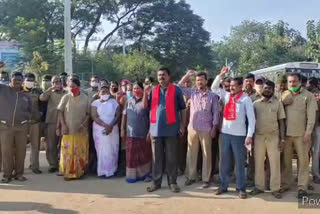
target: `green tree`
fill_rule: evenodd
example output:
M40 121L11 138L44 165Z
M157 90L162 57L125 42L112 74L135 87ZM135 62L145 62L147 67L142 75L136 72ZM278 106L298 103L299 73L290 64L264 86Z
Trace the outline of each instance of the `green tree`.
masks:
M126 28L125 33L127 38L134 41L133 48L145 51L150 54L163 65L168 67L173 71L173 77L176 78L182 75L186 69L193 68L198 65L208 68L212 67L210 43L210 33L203 28L204 20L190 9L190 5L183 1L163 0L151 5L148 5L138 10L136 19Z
M127 55L118 54L113 56L113 63L121 74L122 74L122 76L132 80L141 80L146 77L151 76L155 76L157 69L159 69L160 65L160 63L150 55L147 54L136 50L131 53Z
M235 70L241 75L253 70L288 62L293 61L302 61L307 60L304 51L306 41L299 32L289 27L287 23L280 21L274 25L269 22L262 23L255 21L244 21L238 26L232 27L230 36L226 37L223 41L212 45L214 58L215 69L218 70L224 64L227 57L229 62L231 61L235 63L234 71Z
M307 22L307 38L308 36L306 51L306 55L311 59L317 62L320 62L320 19L317 24L316 24L314 20L311 20Z

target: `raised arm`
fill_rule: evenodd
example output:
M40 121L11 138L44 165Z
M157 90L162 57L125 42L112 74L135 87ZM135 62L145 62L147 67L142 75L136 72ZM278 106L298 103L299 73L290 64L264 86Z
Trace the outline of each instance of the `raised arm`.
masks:
M181 90L184 96L187 96L185 97L190 98L194 89L185 87L184 85L186 81L190 79L191 77L195 75L195 71L191 70L190 70L182 77L183 78L179 81L178 86Z
M149 108L149 94L151 93L152 89L152 85L150 84L151 85L147 85L144 89L144 93L142 101L143 102L143 106L145 109Z
M43 102L47 102L49 100L54 88L52 87L49 88L49 89L44 92L39 96L39 100Z
M224 77L228 72L228 68L224 66L221 70L219 74L216 77L212 84L211 89L214 93L215 92L220 88L220 84Z

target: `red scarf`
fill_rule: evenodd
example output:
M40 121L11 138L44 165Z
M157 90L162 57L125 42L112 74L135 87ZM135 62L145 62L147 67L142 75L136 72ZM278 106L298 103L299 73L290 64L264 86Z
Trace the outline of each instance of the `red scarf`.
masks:
M241 92L242 93L238 94L234 99L230 93L230 95L228 103L225 106L224 111L224 115L223 115L226 120L231 121L235 121L237 119L236 110L236 101L240 99L243 93Z
M168 125L176 123L175 103L175 93L176 87L172 84L170 84L167 89L166 100L166 107L167 123ZM160 85L159 85L155 87L152 94L151 111L151 117L150 122L152 123L156 123L157 119L156 120L157 116L156 116L159 103L160 91Z

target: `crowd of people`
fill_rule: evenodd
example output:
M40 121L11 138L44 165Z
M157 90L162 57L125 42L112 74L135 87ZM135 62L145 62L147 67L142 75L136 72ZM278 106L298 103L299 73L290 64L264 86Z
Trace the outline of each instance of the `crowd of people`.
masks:
M146 190L151 193L161 188L163 174L166 173L169 189L176 193L180 191L177 181L177 176L186 175L185 185L189 186L201 180L203 189L210 187L215 174L219 174L219 188L214 191L216 195L226 193L230 182L235 178L237 190L241 199L247 198L247 187L254 187L248 194L257 195L269 189L275 198L280 199L283 193L291 188L294 181L292 159L297 158L297 198L308 195L308 190L313 188L309 173L310 157L312 161L312 182L320 184L319 163L320 126L318 110L319 102L319 80L312 77L308 79L296 72L280 76L275 83L263 77L256 77L250 73L243 77L228 78L228 68L224 67L215 79L209 79L207 73L190 70L175 84L171 82L169 68L160 68L157 72L158 85L149 76L142 82L132 83L128 80L121 80L120 85L115 81L108 81L95 76L91 78L89 88L84 90L78 76L64 73L58 76L43 76L40 84L34 74L17 72L11 74L0 72L0 101L1 105L0 118L0 168L3 172L2 183L8 183L13 179L24 182L24 164L28 142L31 146L30 168L34 174L41 174L39 163L40 138L45 137L46 156L49 166L48 172L63 176L66 181L78 179L89 173L95 173L102 178L110 178L114 176L126 176L126 182L133 183L139 181L152 182Z

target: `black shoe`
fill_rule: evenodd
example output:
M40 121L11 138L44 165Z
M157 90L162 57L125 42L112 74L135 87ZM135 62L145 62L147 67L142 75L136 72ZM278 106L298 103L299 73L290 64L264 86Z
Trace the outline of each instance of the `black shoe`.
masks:
M10 178L4 177L1 179L1 183L7 183L11 182L12 179Z
M194 182L195 184L195 180L187 179L185 183L185 186L189 186L193 184Z
M246 199L247 197L247 193L244 191L240 191L239 194L239 198L242 199Z
M203 188L209 188L210 187L210 183L208 182L203 182L202 187Z
M220 188L219 188L215 191L215 195L220 195L229 191L225 190L224 190Z
M255 188L250 192L248 193L251 195L257 195L265 192L257 188Z
M282 197L282 193L281 195L280 191L274 191L276 192L272 192L272 195L277 199L281 199Z
M303 197L308 196L308 195L307 191L300 189L299 191L298 189L297 197L298 199L302 199Z
M57 170L57 168L49 168L48 172L51 173L55 173Z
M41 174L42 172L42 171L38 169L34 169L31 171L35 174Z
M315 177L313 177L313 182L316 184L320 184L320 177L313 176ZM1 172L1 168L0 170Z
M161 187L160 185L156 185L152 184L151 186L147 187L146 191L147 189L147 193L148 191L150 193L158 190L162 188Z
M308 185L308 190L309 190L313 191L314 189L313 185L311 184Z

